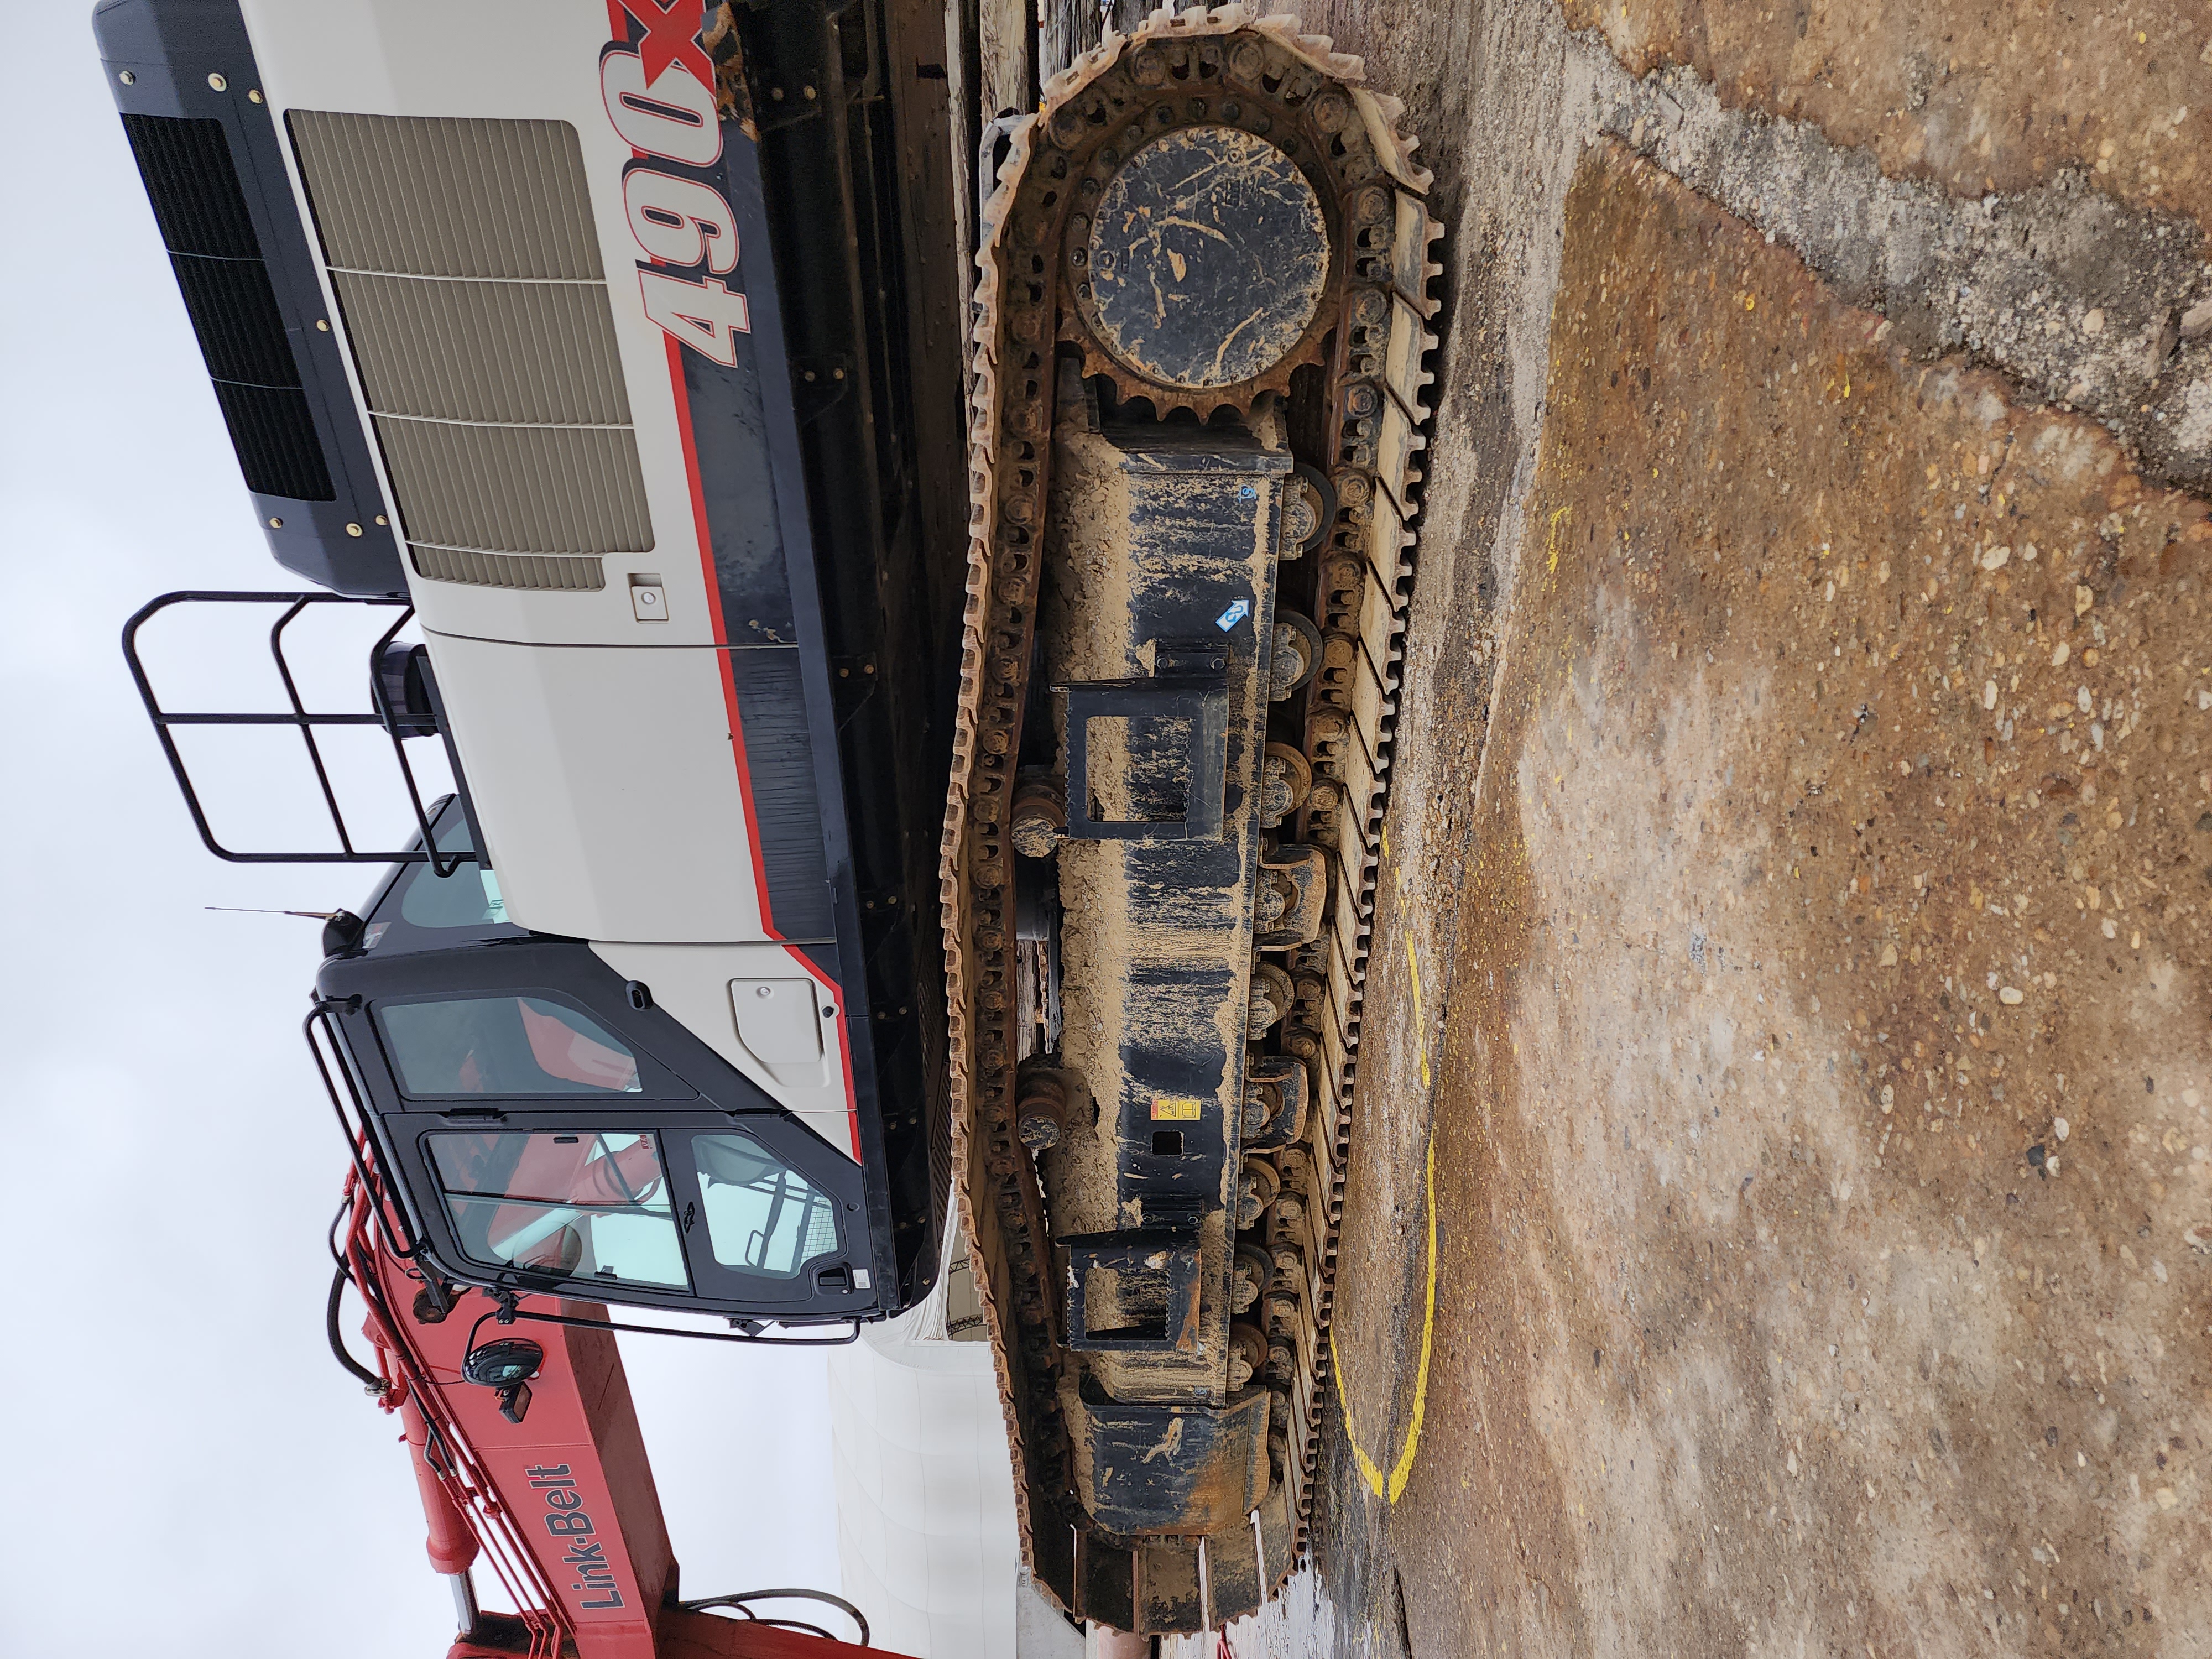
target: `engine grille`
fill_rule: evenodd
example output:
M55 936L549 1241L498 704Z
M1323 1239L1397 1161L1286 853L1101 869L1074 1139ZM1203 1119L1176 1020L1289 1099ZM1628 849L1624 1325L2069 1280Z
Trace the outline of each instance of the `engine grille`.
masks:
M653 538L577 137L566 122L380 116L294 110L288 121L416 572L431 580L530 590L589 591L604 587L603 556L649 550Z

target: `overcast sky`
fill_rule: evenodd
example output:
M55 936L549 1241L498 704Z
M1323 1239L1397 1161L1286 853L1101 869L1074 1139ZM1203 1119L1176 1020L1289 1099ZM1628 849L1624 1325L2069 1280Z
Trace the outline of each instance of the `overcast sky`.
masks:
M0 115L0 764L8 786L0 836L7 949L0 957L0 1127L7 1143L0 1241L13 1308L0 1375L0 1417L9 1426L10 1595L0 1599L0 1652L24 1657L290 1659L305 1630L331 1659L441 1655L452 1635L449 1595L423 1559L422 1522L397 1429L330 1360L320 1328L330 1267L322 1237L338 1196L345 1152L298 1035L317 956L315 923L208 912L209 904L325 908L362 901L373 871L228 866L200 848L131 690L115 641L127 615L166 588L290 586L267 555L98 64L85 0L10 8L15 76ZM689 1594L837 1581L823 1364L819 1355L763 1355L710 1344L628 1340L623 1346ZM257 770L223 770L241 834L260 816L280 826L302 780L271 757ZM209 693L260 697L266 657L225 647L194 665ZM362 659L348 647L334 684L355 684Z

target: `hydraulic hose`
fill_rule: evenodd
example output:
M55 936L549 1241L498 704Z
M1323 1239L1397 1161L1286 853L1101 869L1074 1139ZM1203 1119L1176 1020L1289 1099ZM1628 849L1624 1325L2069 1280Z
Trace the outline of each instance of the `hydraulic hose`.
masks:
M344 1345L339 1322L341 1298L351 1276L346 1265L341 1261L334 1274L326 1304L325 1318L326 1335L331 1352L343 1368L372 1393L382 1392L385 1381L355 1358Z

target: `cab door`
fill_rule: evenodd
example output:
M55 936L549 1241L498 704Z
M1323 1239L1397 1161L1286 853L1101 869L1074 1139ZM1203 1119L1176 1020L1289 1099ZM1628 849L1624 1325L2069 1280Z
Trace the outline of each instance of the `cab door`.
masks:
M461 1276L524 1291L791 1320L847 1317L872 1305L872 1273L853 1264L854 1245L866 1243L856 1195L828 1190L799 1170L774 1120L690 1117L686 1122L641 1113L525 1109L503 1112L497 1120L410 1111L386 1121L396 1162L418 1198L436 1254Z

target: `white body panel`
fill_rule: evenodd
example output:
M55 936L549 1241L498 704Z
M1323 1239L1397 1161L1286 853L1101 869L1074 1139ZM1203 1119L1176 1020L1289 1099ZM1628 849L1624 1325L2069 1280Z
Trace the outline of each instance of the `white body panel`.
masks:
M394 115L567 121L581 145L655 542L648 552L606 555L606 586L599 592L519 592L423 580L410 572L410 594L426 626L443 633L529 643L707 645L713 641L706 574L669 373L669 337L645 316L633 268L641 252L623 211L620 179L635 151L614 130L603 107L598 64L609 35L606 6L597 0L556 0L531 8L526 16L483 0L380 0L361 6L301 5L295 0L245 0L245 16L278 123L291 108ZM645 624L631 612L629 574L657 574L669 592L668 621ZM313 226L306 194L288 145L304 222ZM332 325L343 331L343 317L324 275ZM353 390L368 418L356 376Z
M602 943L594 943L594 952L624 978L650 986L656 1003L796 1115L832 1147L859 1158L858 1131L847 1080L849 1063L844 1019L835 988L820 983L798 953L781 945L685 945ZM816 1052L819 1057L805 1065L761 1057L745 1039L772 1054ZM755 994L763 984L793 992L811 988L822 1000ZM741 1033L740 1013L750 1029Z
M509 917L527 927L592 939L691 942L764 940L739 779L732 755L719 653L713 649L623 649L523 646L426 632L426 639ZM696 757L720 755L720 765L696 764Z

